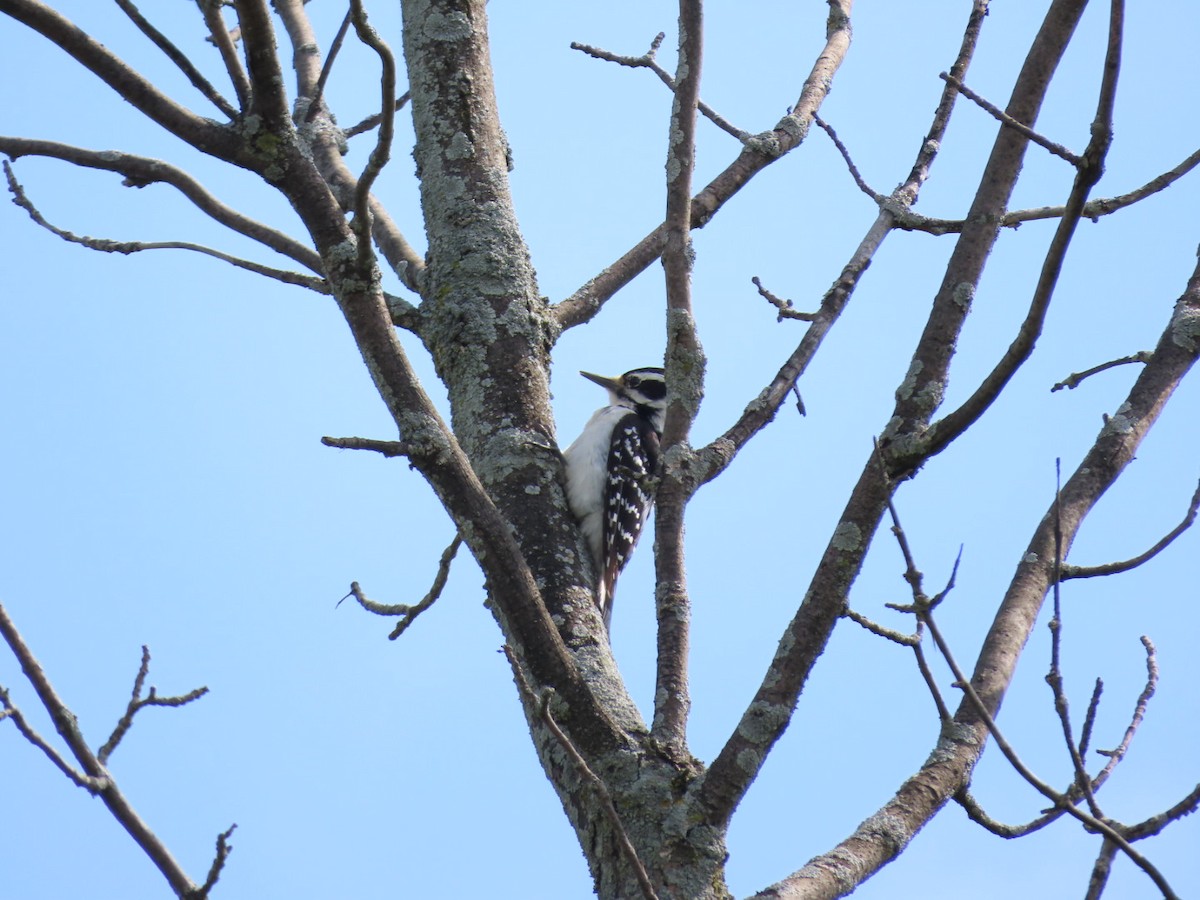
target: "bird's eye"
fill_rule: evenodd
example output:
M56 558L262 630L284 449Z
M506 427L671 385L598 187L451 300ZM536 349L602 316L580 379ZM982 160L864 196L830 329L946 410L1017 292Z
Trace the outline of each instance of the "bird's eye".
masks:
M636 388L640 385L641 381L640 377L634 376L629 376L626 380L627 386L631 388Z

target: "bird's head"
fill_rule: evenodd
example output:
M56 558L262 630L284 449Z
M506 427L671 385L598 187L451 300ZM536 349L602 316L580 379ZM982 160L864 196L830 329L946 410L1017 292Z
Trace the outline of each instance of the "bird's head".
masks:
M611 405L623 406L632 409L650 421L658 432L662 431L666 402L666 387L663 367L644 367L631 370L616 378L612 378L581 371L581 375L608 390Z

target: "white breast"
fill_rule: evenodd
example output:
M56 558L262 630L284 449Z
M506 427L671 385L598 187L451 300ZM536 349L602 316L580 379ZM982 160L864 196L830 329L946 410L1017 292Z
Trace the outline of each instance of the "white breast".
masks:
M602 564L602 551L604 507L603 498L607 480L607 465L612 431L618 421L630 413L629 409L617 406L609 406L596 410L579 436L564 453L567 481L567 499L572 512L579 521L595 563L599 569Z

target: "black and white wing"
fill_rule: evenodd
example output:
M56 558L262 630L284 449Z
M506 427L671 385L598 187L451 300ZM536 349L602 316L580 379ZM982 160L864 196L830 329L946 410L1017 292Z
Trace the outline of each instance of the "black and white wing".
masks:
M600 604L606 627L611 619L613 590L618 576L633 552L653 502L654 494L654 480L659 458L660 440L652 425L644 418L631 411L618 422L612 433L607 464L603 529L603 562L601 567Z

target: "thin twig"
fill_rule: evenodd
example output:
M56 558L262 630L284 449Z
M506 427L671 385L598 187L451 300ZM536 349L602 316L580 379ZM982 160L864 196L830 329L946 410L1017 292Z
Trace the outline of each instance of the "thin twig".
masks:
M387 458L403 456L407 453L405 445L402 441L389 441L356 437L348 437L340 438L325 436L321 438L321 443L326 446L341 449L376 451Z
M753 136L733 161L706 187L693 197L692 227L700 227L708 223L728 200L742 189L755 175L799 146L807 134L810 117L827 95L835 75L846 56L851 39L850 0L836 0L831 5L826 34L826 42L817 57L794 107L772 130ZM619 258L553 308L556 326L564 330L590 321L613 295L661 256L667 226L661 223ZM786 396L790 384L782 391Z
M342 46L352 20L353 11L348 9L329 49L312 94L304 121L310 123L319 110L323 98L323 94L335 60Z
M913 649L919 671L933 699L939 715L939 719L944 728L953 724L953 716L944 699L924 653L923 642L919 639L923 636L924 625L918 620L916 634L918 641L914 644Z
M675 79L657 63L656 54L665 38L665 33L661 32L654 39L647 53L639 57L623 56L592 46L576 42L571 42L570 47L594 58L615 63L622 66L634 68L646 68L653 72L673 93L676 89ZM715 125L744 144L752 137L750 133L736 127L706 103L699 99L697 109Z
M15 160L25 156L36 156L57 159L82 167L117 173L124 176L123 186L140 188L157 183L167 184L179 191L196 207L219 224L301 264L315 274L324 276L324 268L319 254L309 246L276 229L243 214L221 202L188 173L163 161L116 151L96 151L54 142L0 136L0 151ZM15 196L24 196L23 190L10 170L8 176L9 187Z
M1112 197L1089 200L1084 204L1082 216L1094 222L1162 191L1200 164L1200 149L1191 154L1175 167L1159 175L1132 191ZM896 222L896 227L906 230L926 232L935 235L955 234L961 232L965 220L950 220L919 215L907 210ZM1059 218L1066 213L1066 206L1059 205L1008 211L1000 219L1001 227L1016 228L1025 222Z
M887 487L885 501L892 523L891 530L901 551L905 564L905 570L902 577L909 585L913 600L912 604L886 604L887 607L902 612L920 613L931 608L934 601L923 592L923 575L917 567L905 532L899 521L898 513L892 495L894 489L887 470L887 463L877 438L874 443L874 453L880 469L880 475ZM939 597L943 596L953 584L954 574L952 574L948 585ZM957 560L953 569L956 574L958 564Z
M0 709L3 713L0 720L10 719L21 735L30 743L37 748L65 775L74 783L94 795L99 793L110 782L106 776L90 776L78 771L28 723L20 709L13 704L7 689L0 687Z
M217 48L233 85L241 109L246 111L249 107L251 98L251 88L249 79L238 55L232 35L221 14L222 0L196 0L209 30L209 38Z
M1056 808L1027 823L1020 825L1009 825L991 817L965 786L954 795L955 801L959 803L970 819L991 833L1006 839L1021 837L1039 830L1056 821L1065 814L1064 810Z
M123 241L79 235L50 223L27 197L22 186L16 181L9 162L4 160L3 165L14 204L25 210L35 223L64 240L99 252L129 255L140 252L159 250L182 250L197 253L223 261L238 268L291 285L303 287L326 296L332 292L325 279L289 270L279 269L229 254L208 246L186 241Z
M887 488L887 506L892 522L892 530L906 562L905 580L910 584L914 603L910 606L886 605L891 608L903 611L929 610L939 605L954 587L963 549L961 545L945 587L933 598L926 597L922 589L923 576L917 569L893 499L893 486L887 472L887 464L877 439L874 448L881 476ZM912 637L912 646L919 671L935 703L941 723L944 729L953 722L953 717L944 699L923 651L922 639L924 628L923 619L918 615L916 631Z
M911 647L915 655L919 671L928 689L937 709L939 719L944 725L952 722L952 716L946 704L924 654L921 640L924 627L918 620L916 633L906 634L886 627L847 607L843 612L844 616L852 620L871 633L900 645Z
M162 841L137 814L104 766L87 745L74 714L59 696L36 658L17 630L4 607L0 603L0 635L4 638L55 725L58 732L83 770L82 778L43 742L34 741L71 780L100 798L112 815L156 866L179 897L194 896L198 888ZM19 715L10 713L10 717L21 727ZM9 705L5 694L5 707Z
M1200 808L1200 783L1191 792L1170 808L1135 825L1127 827L1127 831L1131 840L1139 840L1157 835L1169 824L1195 812Z
M797 411L800 416L806 416L806 408L797 384L793 383L790 393L794 394L796 401L796 405Z
M147 697L142 697L142 692L148 673L151 656L148 647L143 644L141 662L135 679L131 697L125 712L119 720L109 738L97 752L97 757L101 764L107 766L108 759L131 727L136 713L147 706L179 707L198 699L208 693L209 689L205 686L193 690L183 695L168 697L158 697L155 686L151 686Z
M389 635L389 640L395 640L425 611L439 598L446 584L452 562L462 542L461 534L456 534L449 546L442 553L433 584L425 596L416 605L400 604L384 604L373 600L366 596L357 581L351 583L350 592L338 601L338 605L352 595L362 608L377 615L386 616L401 616L400 620Z
M1091 872L1084 900L1100 900L1106 885L1111 870L1111 866L1118 849L1117 845L1106 837L1102 842Z
M407 604L386 604L372 599L367 596L357 581L351 581L349 592L340 599L334 607L339 607L344 600L352 597L363 609L376 615L389 617L402 615L408 612L411 607Z
M907 634L888 628L877 623L865 616L848 607L843 610L843 615L873 634L903 646L914 647L918 645L920 641L919 635L913 634Z
M331 292L327 282L322 278L272 267L232 255L208 246L185 241L123 241L79 235L50 223L32 203L15 177L8 162L4 160L3 165L14 204L25 210L35 223L66 241L100 252L129 255L140 252L156 250L184 250L215 258L247 271L291 285L300 286L327 296Z
M205 881L197 895L197 900L202 900L208 896L216 885L226 862L234 847L227 842L237 827L235 822L224 832L218 835L216 843L216 852Z
M1108 39L1098 100L1087 147L1077 166L1074 181L1065 208L1046 253L1028 309L1015 337L998 363L959 407L931 424L923 436L926 456L940 452L979 419L1031 355L1041 332L1066 256L1078 227L1086 200L1103 173L1105 160L1112 141L1112 117L1120 66L1124 19L1124 0L1113 0L1110 10ZM933 377L927 367L921 377Z
M1109 758L1109 761L1095 779L1097 783L1102 783L1126 754L1134 736L1144 719L1147 707L1156 690L1159 673L1155 646L1148 636L1143 635L1140 639L1146 651L1147 680L1136 702L1130 722L1122 739L1118 746L1112 750L1097 750L1096 752Z
M1193 525L1200 509L1200 483L1192 497L1184 518L1175 528L1145 552L1131 559L1094 566L1064 566L1060 574L1062 580L1100 576L1119 573L1131 570L1151 560L1172 543Z
M793 301L780 298L764 287L758 276L753 276L751 280L757 289L759 294L778 310L777 321L781 322L785 319L790 319L811 322L817 318L818 313L808 313L794 309Z
M401 620L389 635L389 640L395 640L411 625L415 618L431 606L440 596L446 584L450 570L451 564L462 542L461 534L456 534L452 542L443 552L440 559L437 573L430 589L422 600L405 613Z
M657 900L657 895L650 881L648 874L627 834L610 792L605 784L594 772L566 734L558 725L550 712L549 705L554 695L553 689L546 689L543 693L538 707L541 718L575 765L585 780L595 789L606 816L612 826L619 845L627 861L634 872L644 897L648 900Z
M939 650L954 674L957 686L963 689L972 707L1009 763L1029 784L1068 814L1076 818L1090 829L1099 832L1113 840L1133 863L1143 870L1168 900L1179 900L1177 896L1156 867L1147 859L1135 850L1122 834L1107 821L1099 819L1076 808L1068 797L1056 791L1036 776L1024 763L1002 733L968 678L959 666L929 612L923 612L923 617Z
M358 238L358 259L363 271L368 272L374 256L371 243L371 188L390 158L392 142L394 137L395 109L393 99L396 95L396 62L392 51L370 24L361 0L351 0L351 11L356 33L360 40L377 53L381 66L381 119L377 140L355 188L355 214L351 226Z
M1079 756L1085 759L1090 745L1100 701L1104 687L1103 680L1097 676L1095 681L1092 695L1088 707L1081 732L1078 748Z
M1152 355L1149 351L1139 351L1138 353L1119 359L1109 361L1077 373L1073 373L1063 380L1057 383L1051 388L1051 392L1056 392L1065 388L1073 390L1084 380L1091 376L1115 367L1136 362L1145 364L1149 362Z
M369 131L379 126L385 117L382 111L365 118L355 125L343 130L343 138L349 139ZM400 111L411 99L411 92L407 91L396 99L392 107L394 112Z
M592 786L601 802L601 807L613 830L621 850L630 866L634 870L645 900L658 900L648 874L627 834L607 786L595 773L569 738L558 725L550 712L549 705L554 696L554 690L547 688L538 699L511 645L506 644L501 648L511 667L518 690L525 705L531 712L536 710L539 717L546 726L575 765L586 782Z
M886 197L873 189L865 182L850 155L848 150L835 131L819 114L814 113L813 120L830 138L841 155L848 168L851 175L859 189L878 204L882 204L888 201Z
M970 89L963 82L944 72L938 76L969 99L973 101L1005 126L1013 129L1035 143L1078 168L1083 165L1084 157L1074 153L1062 145L1055 142L1015 119Z
M117 4L143 33L171 60L197 89L224 114L231 120L237 118L238 112L214 87L179 48L143 16L136 6L129 0L116 0Z
M1061 600L1061 577L1063 537L1061 517L1061 459L1055 459L1056 486L1053 509L1054 547L1054 576L1052 584L1053 614L1048 626L1051 636L1051 664L1045 679L1052 691L1055 711L1059 721L1075 774L1072 791L1081 791L1093 816L1102 818L1103 814L1098 806L1080 749L1075 741L1070 721L1068 700L1064 689L1061 665L1062 617Z

